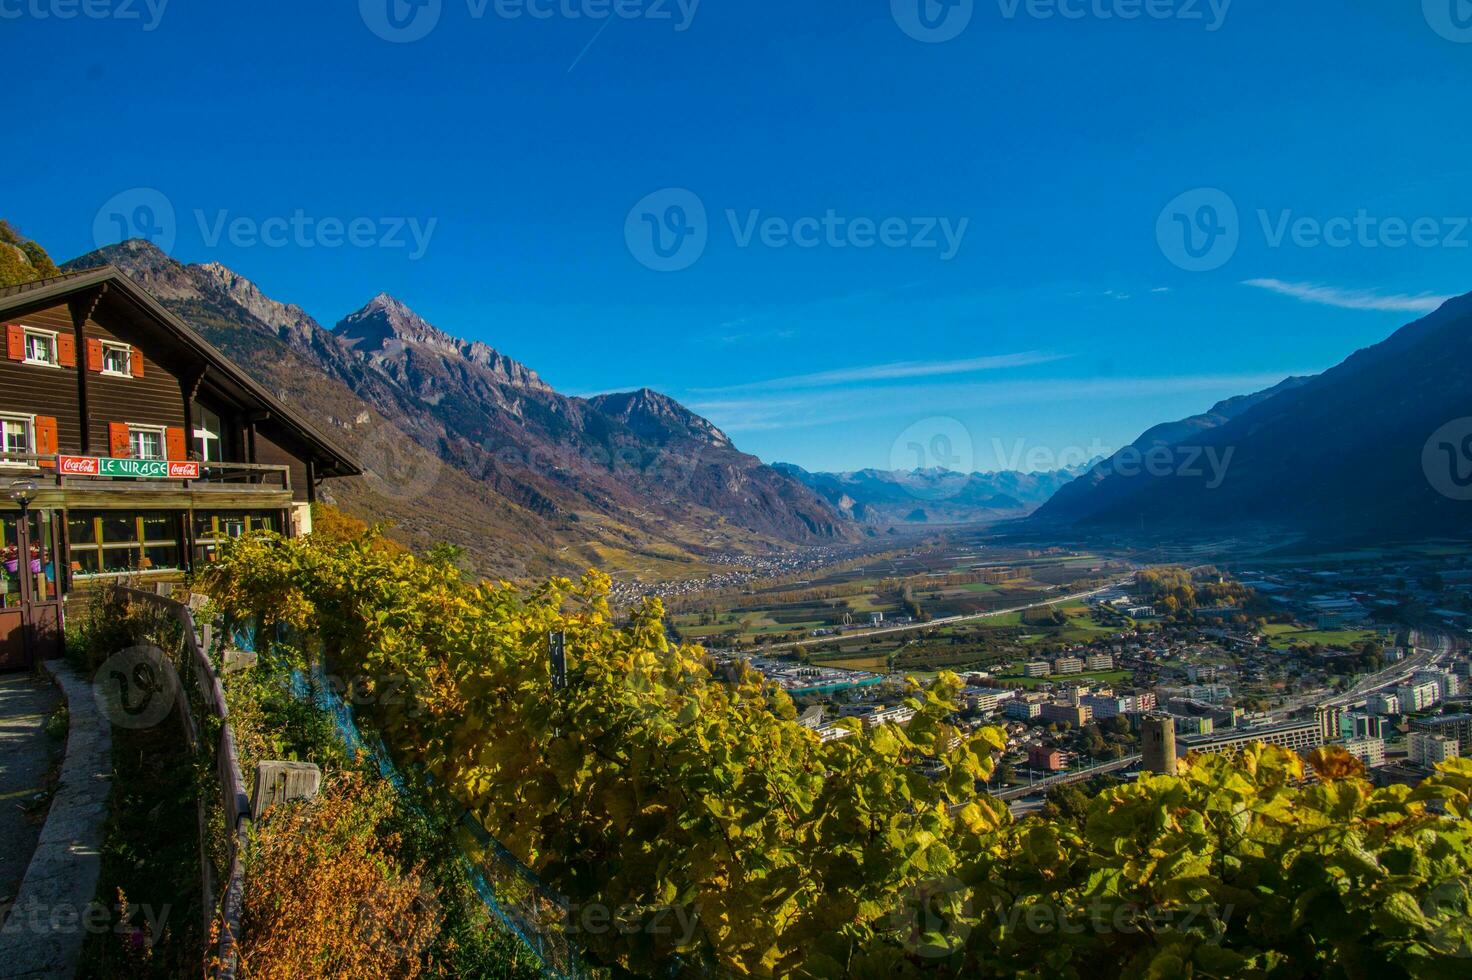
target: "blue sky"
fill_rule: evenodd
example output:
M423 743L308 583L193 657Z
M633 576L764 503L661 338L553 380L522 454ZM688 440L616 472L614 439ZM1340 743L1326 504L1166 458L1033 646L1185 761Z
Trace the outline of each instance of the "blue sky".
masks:
M1067 0L1048 2L910 0L810 3L626 0L392 0L323 4L92 0L88 17L73 0L0 0L0 40L11 88L0 213L64 258L132 228L162 235L179 260L223 262L328 324L385 290L440 326L521 358L561 390L581 394L647 385L680 397L761 457L828 469L943 461L966 468L1031 467L1126 443L1146 427L1298 372L1322 370L1412 319L1443 295L1472 291L1472 35L1449 0L1387 4L1365 0Z

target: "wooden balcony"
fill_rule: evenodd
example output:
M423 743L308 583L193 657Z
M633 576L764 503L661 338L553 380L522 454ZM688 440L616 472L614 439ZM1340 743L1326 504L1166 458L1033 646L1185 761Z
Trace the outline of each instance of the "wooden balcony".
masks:
M32 505L37 508L107 508L111 507L162 508L210 507L285 508L292 503L291 475L288 466L231 462L198 463L199 477L176 479L125 476L64 474L59 471L59 462L65 455L0 453L0 501L6 500L9 485L18 480L29 480L37 485Z

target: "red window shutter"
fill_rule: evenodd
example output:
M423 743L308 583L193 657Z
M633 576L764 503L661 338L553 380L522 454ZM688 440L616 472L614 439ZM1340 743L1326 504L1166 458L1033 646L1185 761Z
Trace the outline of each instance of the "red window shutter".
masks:
M39 455L54 455L58 453L58 438L57 419L53 417L37 416L34 421L35 452ZM54 467L54 462L49 461L38 464L44 467Z
M57 346L58 362L60 366L68 368L75 368L77 363L77 356L75 337L67 334L59 334L57 340Z
M165 430L166 458L171 461L182 461L187 459L187 448L184 429L170 427Z
M104 366L103 353L103 348L101 340L96 338L86 338L86 345L87 370L91 372L101 372Z
M138 348L134 346L131 350L130 363L132 376L136 378L142 378L144 375L144 361L142 351Z
M10 360L17 361L23 361L25 356L24 341L24 333L22 327L17 324L8 324L6 328L7 346L7 355Z
M130 436L129 428L126 423L112 422L109 425L109 439L110 455L116 458L126 458L131 455Z

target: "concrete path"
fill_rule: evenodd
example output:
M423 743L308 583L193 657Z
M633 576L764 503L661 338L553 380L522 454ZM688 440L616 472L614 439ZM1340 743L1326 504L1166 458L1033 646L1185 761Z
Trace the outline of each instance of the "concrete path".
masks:
M68 978L75 974L87 933L107 926L107 908L94 901L99 876L112 775L111 724L99 709L91 684L62 661L48 661L43 665L60 687L68 705L69 731L59 784L8 919L0 930L0 978Z
M18 890L41 833L41 824L27 819L25 809L42 789L46 775L63 750L62 744L44 733L45 722L60 703L60 691L48 680L26 674L0 674L0 922Z

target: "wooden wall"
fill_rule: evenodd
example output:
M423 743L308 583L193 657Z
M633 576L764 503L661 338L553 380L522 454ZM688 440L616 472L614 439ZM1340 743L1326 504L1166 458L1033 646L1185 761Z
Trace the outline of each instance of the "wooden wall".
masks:
M3 357L4 351L0 349L0 411L55 417L58 421L58 440L63 452L75 452L81 445L81 418L78 404L77 369L22 364ZM7 318L3 322L36 327L74 336L74 326L68 306L63 305L21 317Z
M106 454L108 445L108 425L112 422L171 427L184 427L184 404L179 379L169 373L150 357L138 338L129 334L125 326L110 328L89 318L85 325L85 338L117 341L135 347L135 357L141 349L144 362L143 377L120 378L89 372L87 376L89 425L93 453ZM85 343L79 346L78 370L86 370Z
M308 501L308 471L305 461L269 436L269 423L258 427L255 441L257 462L261 464L278 465L285 465L289 467L293 499L300 502Z

